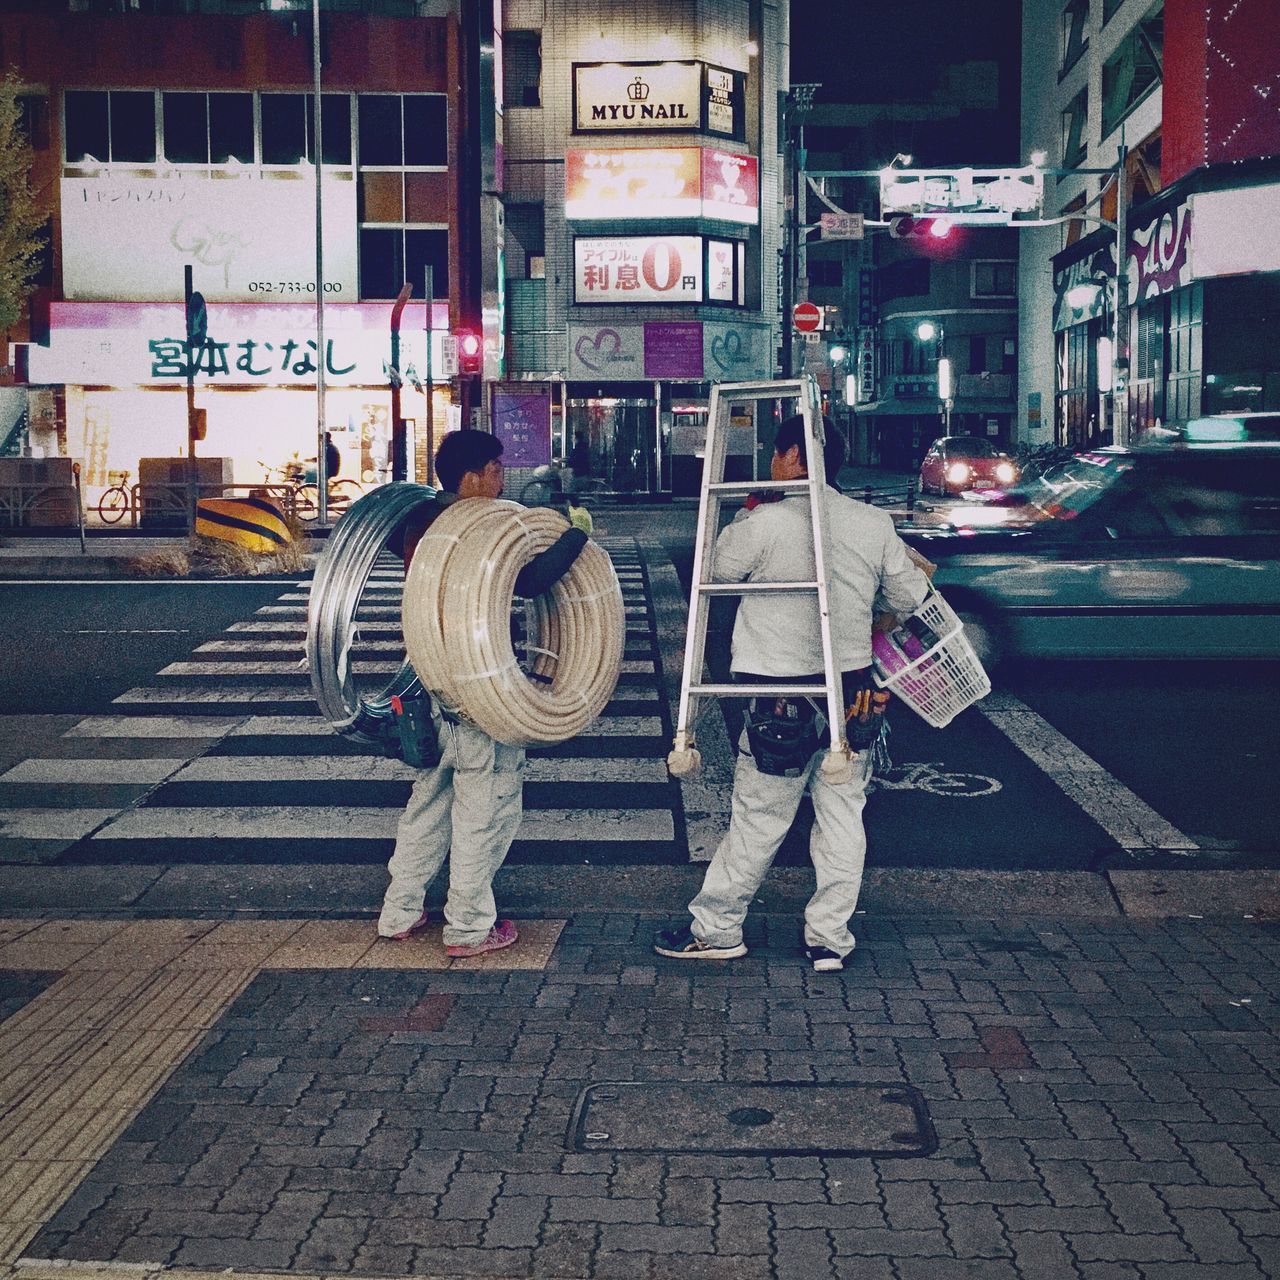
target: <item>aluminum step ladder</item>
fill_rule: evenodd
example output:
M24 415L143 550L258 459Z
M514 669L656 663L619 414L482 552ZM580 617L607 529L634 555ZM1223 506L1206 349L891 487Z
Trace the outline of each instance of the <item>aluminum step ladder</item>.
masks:
M826 563L825 471L820 400L815 380L809 374L799 379L714 385L711 394L698 518L678 719L668 767L673 777L692 775L700 764L695 732L701 698L823 697L831 740L821 770L834 783L851 776L851 757L844 735L843 692L832 649ZM823 664L823 683L717 684L703 681L708 614L711 598L758 594L814 594L818 605ZM808 493L816 573L813 581L715 583L714 556L723 499L743 496L761 490ZM797 400L804 425L807 478L788 481L724 481L731 406L746 401L754 403Z

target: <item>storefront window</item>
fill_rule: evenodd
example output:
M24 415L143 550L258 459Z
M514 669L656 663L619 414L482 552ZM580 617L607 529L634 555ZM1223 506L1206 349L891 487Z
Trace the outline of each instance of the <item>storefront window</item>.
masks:
M1188 419L1200 415L1202 369L1203 365L1203 286L1198 283L1169 294L1168 369L1168 382L1166 398L1167 417L1171 421Z
M1091 428L1097 430L1096 413L1091 425L1091 405L1096 389L1095 341L1092 332L1094 326L1090 324L1077 324L1057 334L1057 373L1055 431L1056 443L1082 449L1090 442Z

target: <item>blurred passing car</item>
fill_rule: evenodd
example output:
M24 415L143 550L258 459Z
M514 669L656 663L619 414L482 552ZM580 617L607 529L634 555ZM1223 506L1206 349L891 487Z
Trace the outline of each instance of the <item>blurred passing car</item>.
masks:
M921 463L919 481L922 492L941 495L954 494L973 488L994 488L1013 484L1018 479L1018 468L1009 455L1001 452L985 438L966 436L947 436L935 440Z
M940 566L934 581L965 620L968 633L988 660L1013 655L1106 658L1280 658L1280 445L1258 443L1216 444L1179 443L1108 449L1081 455L1042 477L1022 507L987 509L984 522L966 527L955 512L951 527L901 531L907 541Z

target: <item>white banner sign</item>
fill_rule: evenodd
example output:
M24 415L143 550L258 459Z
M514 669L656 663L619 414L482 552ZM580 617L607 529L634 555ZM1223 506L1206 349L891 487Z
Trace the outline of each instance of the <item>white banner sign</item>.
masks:
M185 386L186 370L185 325L182 305L82 304L53 302L50 345L29 348L29 379L33 383L112 386ZM319 358L312 308L211 304L208 311L208 335L196 356L196 383L201 386L314 386ZM328 386L387 386L389 379L391 303L326 307L325 371ZM399 369L403 383L416 386L428 373L421 303L415 309L417 324L404 323L400 336ZM433 376L439 381L448 376L444 349L447 332L433 330ZM441 304L437 322L447 323Z
M575 279L575 302L580 303L680 303L701 301L703 297L703 239L696 236L656 236L652 237L578 238L574 243Z
M698 130L701 126L702 64L695 62L663 62L657 63L574 64L574 126L576 131Z
M214 179L193 175L163 178L64 178L61 184L62 284L67 300L172 301L183 298L184 265L194 265L194 285L209 301L305 301L315 294L315 189L312 180L267 178ZM356 183L333 176L322 183L326 299L358 302L356 255Z

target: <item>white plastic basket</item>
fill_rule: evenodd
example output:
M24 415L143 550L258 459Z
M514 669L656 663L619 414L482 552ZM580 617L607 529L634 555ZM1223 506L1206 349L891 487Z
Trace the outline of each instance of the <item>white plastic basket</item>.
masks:
M963 632L963 623L938 592L932 589L914 616L937 640L926 648L901 625L890 632L877 632L873 637L873 664L876 683L901 699L932 726L941 728L992 690L990 680Z

